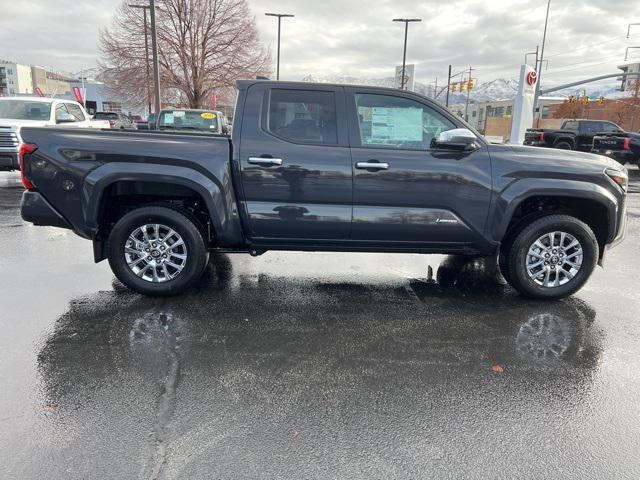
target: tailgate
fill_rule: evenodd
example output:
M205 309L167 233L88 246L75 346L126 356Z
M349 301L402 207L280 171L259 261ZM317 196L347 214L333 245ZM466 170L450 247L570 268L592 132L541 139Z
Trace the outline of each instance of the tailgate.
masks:
M593 149L619 150L623 150L628 143L629 137L625 135L615 134L599 134L593 138Z

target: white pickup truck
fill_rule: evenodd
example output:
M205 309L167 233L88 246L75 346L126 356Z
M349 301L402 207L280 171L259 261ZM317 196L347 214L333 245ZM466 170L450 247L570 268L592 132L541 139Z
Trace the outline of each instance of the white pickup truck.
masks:
M34 97L0 97L0 171L19 170L19 150L21 142L20 129L24 127L43 127L50 126L84 128L110 128L109 122L93 120L80 103L70 100L58 98Z

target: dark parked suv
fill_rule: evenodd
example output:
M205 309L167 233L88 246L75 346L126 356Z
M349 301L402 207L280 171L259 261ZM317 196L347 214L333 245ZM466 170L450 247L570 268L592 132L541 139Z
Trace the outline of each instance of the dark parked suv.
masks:
M68 228L93 241L95 261L107 258L116 276L128 287L143 294L166 295L181 292L198 280L206 265L209 252L246 252L257 256L269 250L441 253L498 257L506 279L522 294L540 298L559 298L573 293L585 283L608 249L621 240L625 231L627 172L617 161L588 153L491 144L442 106L413 92L360 86L261 81L240 81L232 137L175 131L121 132L24 128L21 155L25 188L22 204L22 218L33 223Z

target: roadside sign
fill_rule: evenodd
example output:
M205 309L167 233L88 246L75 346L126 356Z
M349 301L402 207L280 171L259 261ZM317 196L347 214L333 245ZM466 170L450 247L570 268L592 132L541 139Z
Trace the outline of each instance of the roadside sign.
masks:
M405 65L404 87L406 90L413 91L414 89L414 78L415 64ZM395 88L400 88L402 84L402 65L400 65L395 67Z

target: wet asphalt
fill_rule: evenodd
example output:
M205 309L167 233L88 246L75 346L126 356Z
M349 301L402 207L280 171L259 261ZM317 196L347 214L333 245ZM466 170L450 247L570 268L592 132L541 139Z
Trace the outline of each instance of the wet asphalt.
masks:
M19 217L20 177L0 172L0 479L272 479L573 478L640 478L640 296L638 290L640 222L640 173L633 169L626 242L609 252L604 269L598 268L586 287L572 298L555 302L528 301L498 282L485 261L442 256L312 253L268 253L256 259L243 255L216 255L197 289L179 297L158 300L130 293L115 281L106 263L93 264L90 243L64 230L26 225Z

